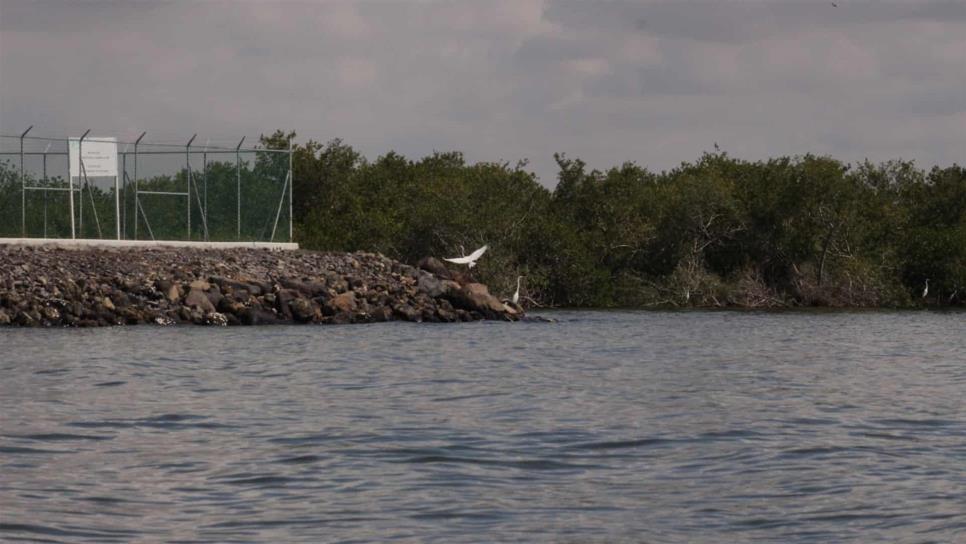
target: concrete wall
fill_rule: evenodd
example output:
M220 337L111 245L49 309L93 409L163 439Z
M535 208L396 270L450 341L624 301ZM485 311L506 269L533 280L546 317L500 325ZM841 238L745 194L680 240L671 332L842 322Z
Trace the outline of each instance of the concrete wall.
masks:
M38 246L63 248L67 249L102 248L139 248L176 247L207 249L219 249L250 248L280 250L299 250L298 243L241 242L212 242L190 241L160 241L126 240L74 239L11 238L0 238L0 245Z

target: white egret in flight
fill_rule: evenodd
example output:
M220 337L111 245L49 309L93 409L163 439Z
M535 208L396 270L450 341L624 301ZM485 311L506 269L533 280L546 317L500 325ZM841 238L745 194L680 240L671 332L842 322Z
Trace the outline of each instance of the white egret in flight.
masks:
M444 258L445 261L451 262L457 264L468 264L469 269L475 267L476 263L488 248L488 245L484 245L467 256L452 258Z

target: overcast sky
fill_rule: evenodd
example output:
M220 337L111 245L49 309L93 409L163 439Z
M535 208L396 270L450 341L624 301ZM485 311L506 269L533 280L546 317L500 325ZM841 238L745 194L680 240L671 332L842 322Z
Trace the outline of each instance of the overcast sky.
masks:
M718 145L735 156L751 159L812 152L848 160L906 158L924 165L966 163L966 1L825 0L620 2L531 0L443 2L195 1L176 2L0 0L0 133L16 135L32 124L36 135L76 136L89 127L95 135L133 139L144 129L148 140L186 140L192 133L221 144L279 129L296 130L299 141L341 138L372 158L393 149L415 159L436 150L461 150L470 161L516 161L525 157L546 185L555 184L554 152L565 152L601 169L630 160L654 170L668 169Z

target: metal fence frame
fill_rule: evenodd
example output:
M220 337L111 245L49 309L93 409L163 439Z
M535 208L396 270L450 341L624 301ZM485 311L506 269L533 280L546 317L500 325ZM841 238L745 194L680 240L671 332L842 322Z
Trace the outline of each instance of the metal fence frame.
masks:
M122 218L121 197L123 191L126 199L127 192L133 185L134 197L134 240L139 240L137 215L140 211L152 242L154 238L140 195L178 196L186 198L187 240L191 239L191 205L192 188L202 220L204 241L209 241L208 222L208 194L207 187L208 155L234 154L236 173L236 239L241 242L242 209L241 186L241 153L288 154L287 169L269 241L274 242L282 210L287 196L288 204L288 237L291 242L293 238L293 147L290 139L288 149L243 148L244 136L234 148L230 148L205 145L200 151L191 149L196 133L182 146L175 144L149 144L156 148L172 148L167 150L138 151L146 132L142 132L134 142L116 142L125 145L124 151L118 151L119 175L114 177L116 238L122 241L127 225L126 205ZM82 200L84 187L88 188L99 238L103 238L94 203L93 189L87 178L83 158L83 144L91 129L86 130L78 141L78 147L81 183L75 188L69 160L67 170L68 187L47 187L47 156L69 156L70 137L66 138L28 137L32 125L19 135L0 134L0 138L19 138L19 152L0 152L0 156L19 156L21 191L21 233L23 238L28 238L26 226L26 191L43 191L45 200L44 219L44 239L47 233L46 200L48 191L69 191L69 211L71 227L71 239L76 239L76 226L83 227L83 203L81 202L79 217L75 218L74 192L78 193ZM148 155L175 155L184 154L187 186L185 191L140 191L138 172L138 157ZM42 156L44 186L27 186L24 163L25 156ZM202 189L199 188L191 167L191 154L202 155L203 167ZM28 152L24 150L24 140L49 141L44 152ZM65 142L69 148L67 152L49 152L52 142ZM133 182L128 175L127 162L129 156L133 156ZM133 143L133 152L126 151Z

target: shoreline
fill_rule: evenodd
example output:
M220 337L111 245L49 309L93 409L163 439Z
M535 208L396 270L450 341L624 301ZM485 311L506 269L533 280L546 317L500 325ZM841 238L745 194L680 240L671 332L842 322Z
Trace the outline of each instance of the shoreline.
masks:
M370 253L335 253L298 250L165 248L159 247L115 248L72 248L4 245L0 247L0 326L45 327L83 327L150 324L244 325L297 323L338 324L396 321L454 322L484 320L516 321L524 316L521 308L507 305L489 293L485 285L469 281L459 282L443 268L432 272Z

